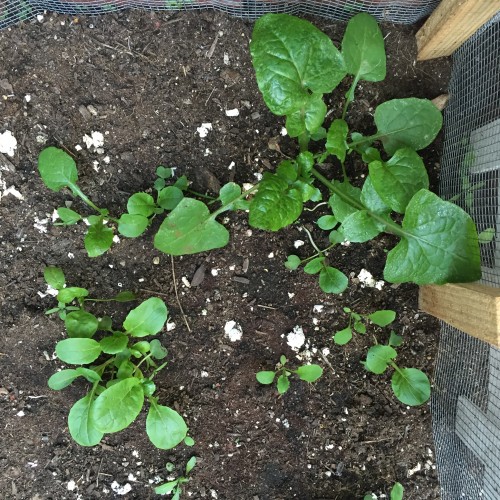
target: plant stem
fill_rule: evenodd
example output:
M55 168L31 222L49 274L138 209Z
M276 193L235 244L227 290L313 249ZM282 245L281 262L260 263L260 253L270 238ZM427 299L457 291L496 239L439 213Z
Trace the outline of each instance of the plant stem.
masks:
M88 205L99 213L102 214L102 209L101 209L94 204L81 190L76 184L71 183L69 186L71 190L74 194L78 196Z
M213 202L217 201L218 198L215 198L211 196L204 194L198 192L191 189L187 189L186 191L191 194L193 194L198 197L210 200Z
M307 131L305 131L299 135L298 138L300 152L304 152L308 151L309 137L309 135Z
M321 255L321 256L326 252L338 244L334 243L324 249L319 251L311 256L308 257L302 260L301 259L301 264L309 261Z
M388 220L381 216L366 209L364 205L345 193L315 169L314 167L310 172L331 191L344 201L353 207L359 210L366 210L369 216L378 222L384 225L385 231L403 237L408 236L403 230L400 225L391 220Z
M322 254L323 253L318 247L315 243L309 230L303 226L302 227L302 228L306 233L307 234L311 244L313 247L318 253L318 254Z
M223 205L218 209L211 214L211 218L214 219L221 213L225 212L227 206L232 204L237 201L244 198L256 190L257 190L260 183L257 183L250 189L241 193L237 198L233 199L230 203Z

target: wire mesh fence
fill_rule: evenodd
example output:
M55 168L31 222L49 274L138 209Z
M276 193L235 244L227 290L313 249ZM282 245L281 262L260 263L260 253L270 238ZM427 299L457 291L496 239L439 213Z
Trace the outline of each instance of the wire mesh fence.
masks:
M451 98L445 113L445 141L441 164L441 195L456 202L474 217L479 232L492 235L491 241L481 244L482 283L496 287L500 287L500 240L498 236L500 227L500 61L500 13L478 32L454 54L452 76L449 90ZM435 387L431 408L436 448L436 457L443 499L480 499L495 500L500 498L500 350L443 323L436 368Z
M440 0L275 0L114 0L0 0L0 29L21 21L29 19L45 11L76 15L91 15L132 8L161 11L168 10L204 9L211 8L242 18L255 19L269 12L283 12L291 14L306 14L324 17L334 20L346 20L359 12L368 12L379 20L404 24L411 24L428 14L435 8Z

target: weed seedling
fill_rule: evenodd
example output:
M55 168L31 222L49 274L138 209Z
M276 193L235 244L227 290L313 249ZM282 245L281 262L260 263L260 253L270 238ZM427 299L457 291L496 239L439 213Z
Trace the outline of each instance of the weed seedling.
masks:
M367 315L363 315L355 312L344 306L343 311L349 315L349 322L348 326L336 332L333 337L334 342L339 345L344 345L351 341L354 331L360 334L365 334L367 330L367 323L371 323L381 327L385 327L392 323L395 320L396 314L393 310L379 310Z
M86 396L75 403L69 412L68 423L70 434L76 442L83 446L93 446L99 443L105 434L117 432L126 428L137 418L147 400L150 404L146 420L146 432L152 443L159 449L171 449L187 438L188 429L182 417L171 408L158 404L158 398L154 396L156 389L153 379L168 363L156 364L167 356L167 352L158 339L148 340L143 339L159 334L168 318L168 309L161 299L154 297L148 299L128 313L121 329L115 329L109 316L100 319L84 309L85 302L93 299L84 299L88 294L87 289L72 287L64 288L65 278L61 269L50 267L44 273L49 284L59 289L58 299L60 306L52 312L65 312L64 320L68 338L58 342L55 349L58 360L76 367L59 371L49 377L48 384L52 390L61 390L81 376L92 384ZM68 312L68 305L74 301L79 307Z
M430 383L428 377L421 370L414 368L400 368L394 361L397 355L395 348L402 343L402 338L391 331L391 335L387 345L376 344L368 350L366 360L361 362L367 370L375 374L383 374L390 365L394 370L391 379L391 383L392 391L400 402L409 406L418 406L428 401L430 394Z
M390 494L390 500L401 500L403 499L404 489L400 482L396 482L392 488ZM373 493L369 493L365 495L363 500L377 500L378 497Z
M196 464L196 458L194 455L187 463L185 469L185 474L172 481L165 483L155 487L155 493L161 495L173 493L172 500L179 500L182 492L182 485L190 481L189 475L192 470ZM172 464L167 464L166 468L169 473L173 470Z
M276 385L279 394L283 394L287 392L290 386L290 378L292 374L296 375L302 380L310 383L314 382L320 378L324 370L320 366L315 364L303 365L294 370L291 369L286 366L287 361L286 357L282 355L275 371L261 371L256 374L256 378L259 383L266 385L272 384L277 376L277 381Z

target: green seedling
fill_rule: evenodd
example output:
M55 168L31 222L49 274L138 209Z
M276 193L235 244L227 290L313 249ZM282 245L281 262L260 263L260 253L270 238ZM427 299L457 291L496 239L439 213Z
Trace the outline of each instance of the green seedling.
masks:
M114 328L110 316L98 318L84 308L87 291L81 288L59 288L58 299L66 308L64 320L68 338L57 342L55 351L59 361L76 367L58 371L49 378L48 385L53 390L62 390L81 376L91 384L89 392L72 406L68 418L69 431L74 440L82 446L93 446L99 443L105 434L117 432L126 428L137 418L147 400L150 404L146 420L146 432L152 443L159 449L171 449L187 438L188 429L183 418L171 408L158 404L158 398L154 396L156 389L153 377L168 364L162 361L167 356L167 352L158 339L144 340L159 333L167 320L169 310L161 299L154 297L148 299L129 312L124 321L121 329ZM51 267L46 270L45 275L50 284L59 286L66 281L60 269ZM78 309L69 311L66 305L73 302L78 303Z
M290 378L292 374L298 375L299 379L310 383L314 382L320 378L324 370L320 366L315 364L303 365L294 370L291 369L286 366L287 361L286 357L282 355L275 371L261 371L256 373L256 378L259 383L266 385L272 384L277 376L276 386L279 394L283 394L287 392L290 386Z
M395 319L396 315L395 311L389 310L379 310L367 315L358 314L347 307L343 307L343 311L349 315L349 324L344 328L336 332L333 337L334 342L338 345L344 345L350 342L353 336L353 330L360 334L365 334L367 330L367 324L373 324L381 327L385 327L391 324Z
M401 500L403 499L404 489L400 482L396 482L392 488L390 494L390 500ZM369 493L365 495L363 500L377 500L378 497L373 493Z
M162 495L172 493L172 500L179 500L182 492L182 485L190 481L189 475L192 470L196 464L196 457L194 456L189 459L186 465L185 470L185 474L181 476L176 479L160 485L155 488L155 493ZM166 468L169 473L173 470L172 464L167 464Z
M362 12L349 21L339 51L327 36L307 21L285 14L266 14L255 23L250 49L258 86L271 113L285 117L288 136L297 139L300 151L295 157L282 161L273 172L265 172L261 181L244 193L240 186L232 182L223 186L216 200L206 203L187 195L186 180L172 189L163 182L171 173L166 169L159 172L160 179L155 184L158 194L156 201L147 193L137 193L129 199L128 213L117 219L110 218L108 211L95 206L76 185L77 174L73 159L57 148L48 148L40 154L39 169L46 186L57 191L66 186L99 213L87 218L90 225L85 241L89 255L95 256L107 250L112 243L113 231L106 221L118 224L118 232L126 236L139 236L160 211L168 212L154 238L154 248L171 255L192 254L226 246L229 240L229 232L216 218L223 213L232 210L248 210L250 226L275 232L296 222L309 202L317 203L323 198L319 187L328 192L328 212L317 220L319 228L327 232L331 244L324 250L319 250L311 257L288 256L287 267L294 269L304 263L306 272L318 275L321 288L328 293L342 293L348 286L347 274L328 263L326 255L342 242L365 243L385 232L396 236L400 241L387 254L384 272L384 280L394 283L438 284L475 281L481 276L478 236L474 222L460 207L430 192L427 172L422 159L417 152L430 145L442 127L442 113L429 100L413 98L395 99L376 105L373 117L376 132L368 137L350 129L348 110L360 81L382 82L386 74L386 57L383 37L375 19ZM344 99L342 114L331 121L323 95L332 93L346 77L351 85ZM367 175L362 185L352 185L349 176L350 166L355 162L365 163ZM64 224L73 224L81 215L61 209L59 214ZM327 160L334 164L326 176L321 167ZM309 149L310 141L316 141L313 154Z
M61 269L53 266L47 266L44 270L44 277L47 285L58 292L56 297L58 301L57 307L51 308L44 313L48 315L58 313L60 319L65 320L69 313L71 318L79 315L78 311L81 311L84 307L85 302L128 302L136 299L135 293L128 291L124 291L120 292L114 297L107 299L101 299L88 297L89 293L88 289L77 287L67 287L65 275ZM77 302L78 306L72 305Z
M400 368L394 361L397 356L397 352L394 348L402 344L402 338L391 331L391 335L387 345L376 344L368 350L366 360L361 362L367 370L375 374L383 374L390 365L394 370L391 379L391 385L393 392L399 401L408 406L416 406L424 404L430 397L430 383L428 377L421 370L414 368Z

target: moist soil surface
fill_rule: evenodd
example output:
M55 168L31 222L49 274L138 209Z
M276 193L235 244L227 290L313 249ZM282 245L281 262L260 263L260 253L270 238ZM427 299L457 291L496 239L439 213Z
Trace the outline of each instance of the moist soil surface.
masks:
M53 224L53 209L72 201L73 208L87 215L93 212L67 191L52 192L44 186L37 172L37 157L45 145L65 148L77 161L80 187L97 203L118 217L132 192L151 191L157 165L176 167L175 176L188 175L193 190L211 195L227 181L251 183L286 157L297 153L295 142L281 134L284 121L268 112L257 89L248 50L253 23L211 11L174 13L124 12L98 17L75 17L53 14L0 32L0 133L10 130L18 142L14 156L1 155L0 248L0 298L2 333L0 340L0 404L2 419L0 458L0 496L5 499L154 498L153 485L182 470L188 458L196 454L198 462L184 491L184 498L254 499L358 499L369 490L386 499L395 480L403 483L407 499L439 499L428 403L413 409L399 403L391 392L390 373L378 376L367 373L360 362L375 339L386 343L389 331L370 327L367 336L358 335L345 347L335 346L331 335L347 325L346 306L364 314L383 308L397 311L394 329L405 338L398 355L399 365L421 368L432 378L438 338L438 322L417 311L417 286L384 284L380 290L363 284L357 276L363 268L382 281L385 252L397 242L390 234L363 245L340 246L330 256L331 263L349 275L349 289L339 296L322 293L314 276L283 268L287 254L312 255L306 228L321 248L329 242L314 222L328 211L324 204L287 229L272 234L249 228L247 214L231 213L222 218L232 236L225 249L172 259L152 247L155 225L139 239L123 239L102 257L89 259L83 245L84 226L61 227ZM49 390L46 379L63 365L53 356L55 343L64 337L64 322L43 313L57 303L46 291L42 272L47 264L62 267L70 285L88 288L93 296L109 297L124 289L136 292L142 300L157 295L169 305L170 325L159 337L169 350L168 365L156 378L160 402L182 413L197 444L192 448L182 445L171 451L156 450L146 437L144 411L129 429L107 436L94 448L79 447L68 434L67 417L71 405L85 394L87 385L82 380L59 392ZM362 83L347 118L354 130L373 133L372 113L377 104L396 97L433 98L446 91L450 61L415 63L414 27L383 25L388 55L388 77L383 83ZM314 384L293 380L289 391L280 398L275 387L258 384L254 373L274 368L283 353L293 368L309 359L325 368L323 376ZM439 141L422 152L435 190L439 166ZM339 45L346 25L316 18L314 22ZM110 314L118 325L132 304L107 305L93 308L96 314ZM340 114L348 81L327 98L333 117ZM286 336L298 325L307 339L298 354L289 347ZM104 135L102 150L86 147L82 136L97 131ZM234 320L243 331L240 341L226 338L224 326ZM367 174L358 164L347 165L354 184ZM339 178L338 167L328 164L321 167L325 176ZM197 130L204 122L213 124L205 138ZM167 462L176 464L172 474L164 470ZM238 116L227 116L226 110L238 109ZM197 286L188 286L196 274Z

